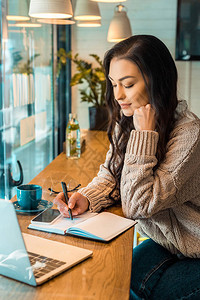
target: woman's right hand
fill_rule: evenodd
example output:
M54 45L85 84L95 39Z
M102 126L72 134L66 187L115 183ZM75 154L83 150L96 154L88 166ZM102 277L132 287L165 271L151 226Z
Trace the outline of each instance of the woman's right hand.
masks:
M149 104L140 107L134 111L133 120L134 126L136 130L149 130L154 131L156 122L155 111L150 104Z
M69 214L68 209L70 208L72 212L72 216L80 215L81 214L88 210L89 206L89 202L86 197L79 193L78 192L74 193L68 193L69 199L68 206L65 202L65 200L64 193L62 192L60 193L59 193L53 201L54 204L58 206L57 207L62 215L65 217L70 217Z

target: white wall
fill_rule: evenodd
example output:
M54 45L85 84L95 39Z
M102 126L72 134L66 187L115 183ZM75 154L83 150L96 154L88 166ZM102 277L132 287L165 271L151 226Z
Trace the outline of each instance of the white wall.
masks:
M128 16L130 20L132 29L132 34L151 34L161 39L168 47L173 57L175 53L176 20L177 8L177 0L128 0L122 4L128 8ZM115 44L107 42L107 34L110 21L112 18L116 4L106 3L99 3L102 20L102 26L98 28L82 28L75 25L72 26L72 49L73 53L79 53L80 57L92 62L94 60L88 56L93 53L98 54L103 59L105 51L112 47ZM176 61L179 76L178 89L180 99L186 99L192 111L200 117L200 66L200 62L184 62ZM80 98L78 92L78 86L72 88L72 111L77 112L81 128L88 128L89 124L88 115L88 104L80 102Z

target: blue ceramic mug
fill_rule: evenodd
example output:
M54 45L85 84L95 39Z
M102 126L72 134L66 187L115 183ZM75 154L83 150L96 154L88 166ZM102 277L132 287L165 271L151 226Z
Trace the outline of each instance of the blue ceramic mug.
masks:
M42 197L42 187L38 185L32 184L24 184L26 185L21 185L17 187L17 196L18 204L25 210L33 210L37 208L39 204Z

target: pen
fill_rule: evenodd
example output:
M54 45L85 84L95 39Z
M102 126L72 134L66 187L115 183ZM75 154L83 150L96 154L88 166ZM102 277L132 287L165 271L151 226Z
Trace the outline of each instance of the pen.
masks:
M68 197L67 191L67 187L65 183L66 182L61 182L62 187L65 198L66 204L68 205L69 198ZM72 213L70 208L68 208L69 216L70 214L70 219L73 220Z

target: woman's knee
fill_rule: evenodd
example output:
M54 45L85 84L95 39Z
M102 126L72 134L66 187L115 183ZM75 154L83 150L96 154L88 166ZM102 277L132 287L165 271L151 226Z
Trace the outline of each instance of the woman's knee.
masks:
M151 266L156 264L163 260L174 257L173 256L167 249L166 249L152 240L150 239L144 241L139 245L133 249L132 264L132 268L137 267L135 268L140 268L142 265L148 269L150 265Z

